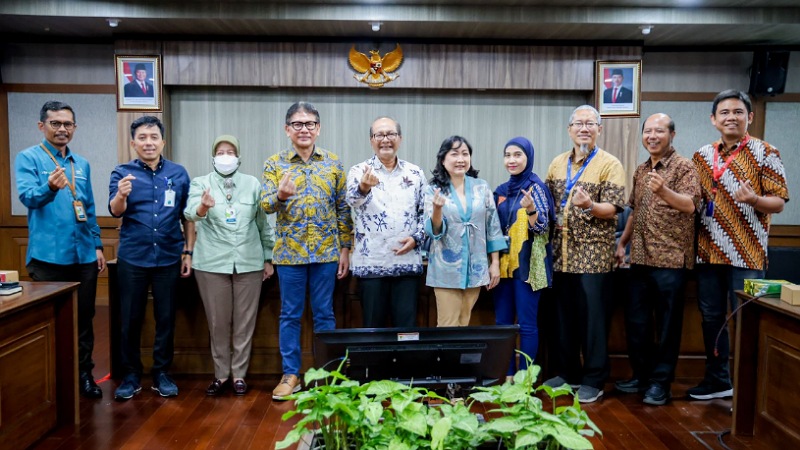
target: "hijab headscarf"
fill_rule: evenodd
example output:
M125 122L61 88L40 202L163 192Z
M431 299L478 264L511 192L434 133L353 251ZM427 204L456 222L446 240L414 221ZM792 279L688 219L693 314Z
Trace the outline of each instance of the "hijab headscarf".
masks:
M515 146L521 149L525 154L527 158L527 162L524 170L516 175L511 175L509 181L499 186L495 191L496 197L503 197L512 202L519 203L514 199L521 198L520 191L523 190L527 191L534 184L539 185L545 194L548 206L548 223L555 222L555 204L552 195L547 187L540 177L533 172L534 160L534 148L531 142L525 137L515 137L507 142L503 148L503 152L508 146Z

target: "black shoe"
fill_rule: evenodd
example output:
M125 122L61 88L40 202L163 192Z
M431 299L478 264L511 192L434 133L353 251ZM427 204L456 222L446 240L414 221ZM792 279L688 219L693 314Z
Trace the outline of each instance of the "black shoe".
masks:
M94 399L98 399L102 398L102 391L96 383L91 373L92 372L81 372L79 378L79 390L81 395L87 398Z
M206 395L211 396L217 396L222 394L226 389L230 383L230 379L226 379L224 382L216 378L208 387L206 390Z
M698 400L709 400L717 398L725 398L733 396L733 389L730 384L723 384L725 385L711 383L704 380L697 386L687 390L687 394L691 399Z
M243 380L238 380L234 381L233 386L234 394L238 396L240 396L244 395L247 391L248 387L244 380L242 379Z
M632 378L627 380L622 380L615 382L615 386L616 390L626 393L635 393L644 392L649 387L644 383L636 378Z
M668 388L664 389L659 383L652 383L651 385L645 393L643 401L646 404L660 406L665 404L671 397L671 393Z

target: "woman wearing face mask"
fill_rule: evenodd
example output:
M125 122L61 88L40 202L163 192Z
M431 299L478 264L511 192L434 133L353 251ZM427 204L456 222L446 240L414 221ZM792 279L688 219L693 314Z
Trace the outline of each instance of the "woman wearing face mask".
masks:
M534 148L530 141L522 136L509 140L504 149L504 165L510 176L509 180L496 188L494 196L503 233L509 243L509 250L500 256L500 281L493 293L497 325L512 325L517 321L520 327L520 350L535 360L538 349L538 305L542 289L551 285L552 277L552 250L548 238L549 224L555 221L553 198L548 188L533 171L534 159ZM513 376L517 369L515 356L510 363L508 375ZM520 358L519 369L525 369L527 365L525 358Z
M426 284L434 288L437 305L437 327L468 326L472 309L478 298L481 286L491 289L497 285L500 277L498 252L507 248L501 232L499 220L488 182L477 178L478 171L471 166L472 148L462 136L452 136L443 142L437 155L437 163L424 197L424 222L426 234L432 238L429 254Z
M188 220L196 222L197 238L194 248L192 264L208 320L211 349L215 370L215 378L206 391L207 395L216 396L231 387L235 395L244 395L248 388L244 378L248 369L262 282L273 275L272 254L275 238L273 229L259 205L260 182L253 176L239 173L239 142L234 136L222 135L216 139L212 147L214 171L207 175L194 178L191 183L188 202L184 214Z

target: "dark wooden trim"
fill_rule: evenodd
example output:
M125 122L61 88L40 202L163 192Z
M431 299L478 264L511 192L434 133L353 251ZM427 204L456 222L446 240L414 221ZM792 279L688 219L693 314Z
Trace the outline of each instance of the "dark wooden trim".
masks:
M10 154L10 141L8 109L8 99L7 92L0 85L0 123L5 125L0 127L0 174L4 174L3 178L10 175L11 171ZM11 190L9 182L4 182L0 184L0 225L5 225L9 223L11 208Z
M784 247L800 247L800 225L773 225L770 227L769 242L769 246Z
M717 94L716 92L712 93L704 92L642 92L642 101L682 101L686 102L701 101L706 101L711 102Z
M91 85L69 84L5 84L3 87L5 92L45 93L53 93L51 92L64 93L93 94L116 94L116 89L113 84L107 85Z

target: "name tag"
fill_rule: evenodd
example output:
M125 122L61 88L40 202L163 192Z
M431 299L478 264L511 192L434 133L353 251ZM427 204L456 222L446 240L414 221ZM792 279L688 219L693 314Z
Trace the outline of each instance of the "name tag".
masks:
M233 207L228 207L225 211L225 222L228 224L236 224L237 220L236 211Z
M84 206L81 201L78 200L74 200L76 201L73 201L73 205L76 217L76 221L83 222L87 221L87 218Z
M174 207L175 205L175 199L176 195L175 191L170 189L165 192L164 206L169 207Z

